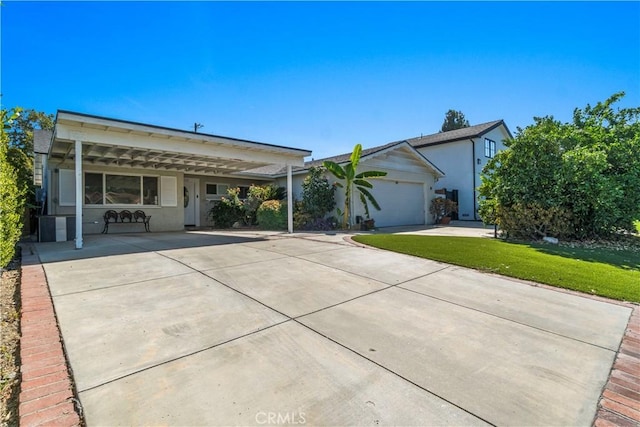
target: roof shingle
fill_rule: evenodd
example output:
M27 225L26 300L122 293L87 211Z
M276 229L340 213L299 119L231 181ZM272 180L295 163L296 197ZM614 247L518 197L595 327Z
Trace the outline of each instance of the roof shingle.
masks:
M477 137L503 124L510 136L510 133L503 120L496 120L493 121L455 130L443 132L407 139L407 141L415 148L420 148L425 146L442 144Z

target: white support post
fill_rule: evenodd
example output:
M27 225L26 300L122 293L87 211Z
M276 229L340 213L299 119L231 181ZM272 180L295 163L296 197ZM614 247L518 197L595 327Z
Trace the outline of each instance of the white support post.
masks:
M287 166L287 203L288 225L288 232L293 234L293 204L292 181L292 167L289 163Z
M82 140L75 140L75 187L76 191L75 198L75 216L76 214L75 223L75 249L82 249L83 245L83 239L82 235L83 231L82 222L82 215L83 199L82 195L83 191L82 166Z

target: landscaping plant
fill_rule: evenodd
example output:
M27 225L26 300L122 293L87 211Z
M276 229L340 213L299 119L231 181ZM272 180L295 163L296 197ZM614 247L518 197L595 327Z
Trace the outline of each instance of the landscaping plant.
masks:
M335 194L336 186L330 184L328 179L324 175L326 170L322 167L311 167L302 184L302 200L295 203L294 208L294 228L301 230L331 230L333 227L333 220L326 218L327 213L333 210L336 204L335 199Z
M494 220L508 236L516 238L538 239L547 235L577 239L608 237L622 231L632 232L635 228L633 223L640 215L640 107L613 109L614 104L623 97L625 93L619 93L593 107L588 105L583 109L575 109L572 123L561 123L552 117L534 118L535 123L523 129L519 128L514 138L505 142L507 149L499 152L484 168L482 174L480 213L487 224Z
M261 204L257 211L257 217L258 225L261 229L268 230L285 230L287 227L287 204L283 203L279 200L267 200Z
M452 213L458 212L458 207L457 203L444 197L434 197L431 202L429 212L434 216L436 223L440 223L444 217L450 217Z
M252 225L257 223L257 210L263 202L270 200L284 200L286 196L286 191L284 187L279 187L274 184L269 184L260 186L252 184L249 188L247 198L243 203L245 214L245 220L248 225Z
M217 228L229 228L235 223L244 219L245 212L243 203L239 198L239 188L227 188L228 197L222 197L220 201L215 201L208 213L209 218Z
M350 209L353 187L360 193L361 200L365 206L365 209L368 213L368 202L377 210L381 209L378 203L369 190L373 188L373 184L367 178L376 178L386 176L388 172L378 171L366 171L361 173L357 173L357 167L360 161L362 150L361 144L356 144L351 155L350 160L344 167L332 161L327 161L323 162L323 166L338 179L344 181L344 184L340 182L336 182L337 187L344 188L345 194L344 206L342 211L338 210L338 215L342 217L342 228L346 229L350 228Z
M15 254L16 245L22 233L22 213L24 212L25 202L26 188L19 184L19 179L18 172L14 166L9 160L8 156L9 148L9 138L7 133L11 126L12 121L16 119L19 114L19 110L9 111L2 109L0 111L2 126L0 137L0 234L2 237L0 240L0 268L6 267L13 258Z

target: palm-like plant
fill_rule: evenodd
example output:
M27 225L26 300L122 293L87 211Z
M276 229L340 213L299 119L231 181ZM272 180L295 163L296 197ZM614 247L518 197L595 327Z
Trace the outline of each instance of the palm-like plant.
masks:
M373 184L367 178L374 178L386 176L388 172L378 171L367 171L360 173L356 173L361 156L362 150L361 144L356 144L351 155L350 160L344 167L332 161L327 161L323 162L323 166L339 180L343 180L344 184L336 181L337 186L345 189L345 199L343 211L338 210L338 214L342 216L342 228L346 229L349 228L350 208L353 186L359 192L361 201L363 202L367 216L369 211L368 202L377 210L381 209L378 203L369 190L373 188Z

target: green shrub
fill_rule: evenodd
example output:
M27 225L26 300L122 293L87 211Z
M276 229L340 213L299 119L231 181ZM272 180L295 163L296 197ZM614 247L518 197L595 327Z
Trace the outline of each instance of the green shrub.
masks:
M16 245L21 235L22 229L22 212L24 211L25 197L25 190L20 188L18 184L18 174L16 170L9 161L7 156L9 145L9 139L6 132L17 113L11 113L6 110L2 109L1 112L2 125L0 137L0 235L3 237L0 240L0 268L6 267L13 258L15 254Z
M287 229L288 218L287 217L287 205L278 200L267 200L261 204L257 211L257 221L260 228L266 230L283 230Z
M335 196L336 186L330 184L328 179L324 175L326 169L319 167L311 167L308 174L305 178L302 184L302 209L310 216L312 220L324 218L326 214L334 209L336 205Z
M229 197L222 197L221 201L216 201L208 213L209 218L213 223L214 227L221 228L229 228L236 222L244 220L245 212L243 204L239 197L239 188L229 188L227 191Z
M510 238L538 240L548 236L551 237L562 238L573 235L572 225L573 215L567 208L555 207L544 208L537 204L532 204L526 205L520 204L516 204L509 207L498 207L497 212L497 220L501 230Z
M480 197L480 209L489 219L493 203L496 208L496 221L508 227L512 226L513 218L500 216L502 212L510 213L515 209L515 218L519 220L518 210L535 206L561 214L566 210L571 212L570 237L576 239L589 239L614 236L621 231L631 231L635 229L633 222L640 217L640 122L640 108L614 108L615 104L625 95L621 92L594 106L587 105L584 109L574 109L573 122L563 123L550 116L534 118L534 124L518 130L514 138L505 141L506 149L499 151L482 170L482 183L479 188ZM521 230L519 234L526 235L531 231Z
M286 191L283 187L279 187L274 184L268 184L263 186L251 185L248 191L247 199L244 203L245 215L247 224L254 224L258 221L256 215L259 207L264 201L271 200L284 200Z

